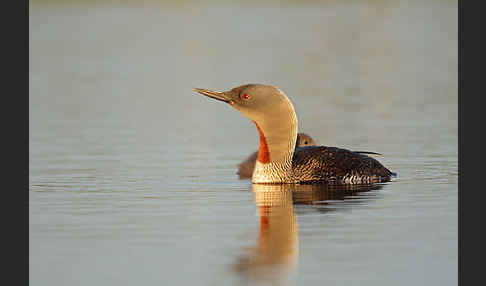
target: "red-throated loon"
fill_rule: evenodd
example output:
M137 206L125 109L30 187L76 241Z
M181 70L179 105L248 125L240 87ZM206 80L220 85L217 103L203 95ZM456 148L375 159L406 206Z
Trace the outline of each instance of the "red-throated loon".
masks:
M270 184L295 183L299 184L314 183L341 184L364 184L384 182L390 181L393 173L375 159L365 155L365 154L335 147L317 146L296 147L297 137L297 118L292 104L286 95L279 89L271 85L247 84L223 92L194 88L196 92L227 103L254 122L260 135L260 143L256 165L252 177L252 183L266 183Z
M252 176L257 159L258 155L258 151L256 151L250 155L247 159L238 164L238 168L237 175L238 173L240 179L244 179L251 178ZM311 146L315 146L316 144L314 140L308 135L304 133L299 133L298 132L297 137L296 147Z

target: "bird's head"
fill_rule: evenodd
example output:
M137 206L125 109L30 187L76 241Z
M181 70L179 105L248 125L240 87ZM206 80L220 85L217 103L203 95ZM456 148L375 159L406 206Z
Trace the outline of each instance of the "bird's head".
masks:
M228 103L230 105L241 113L246 117L260 125L264 125L269 122L273 121L277 121L287 114L295 111L290 101L284 93L279 89L271 85L253 84L247 84L236 87L228 91L215 91L206 89L194 88L193 90L208 97Z

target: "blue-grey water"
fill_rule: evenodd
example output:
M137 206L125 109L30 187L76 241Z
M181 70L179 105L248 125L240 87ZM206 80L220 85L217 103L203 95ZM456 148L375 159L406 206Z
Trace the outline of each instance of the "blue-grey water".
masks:
M173 2L154 1L114 3L107 1L80 4L34 1L30 4L29 135L29 285L428 285L456 285L458 277L458 199L457 120L458 60L457 1L388 1L256 2ZM226 90L245 83L271 83L285 92L295 105L300 131L310 134L318 144L382 153L375 158L399 175L391 183L369 189L352 190L328 189L322 187L256 186L236 176L236 165L258 148L258 133L253 123L227 105L192 92L192 87Z

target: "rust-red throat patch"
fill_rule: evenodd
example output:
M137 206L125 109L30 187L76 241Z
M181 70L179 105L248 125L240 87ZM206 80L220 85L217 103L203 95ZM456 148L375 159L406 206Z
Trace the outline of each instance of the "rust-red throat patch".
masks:
M266 139L262 131L258 125L255 121L253 121L255 124L258 130L260 137L260 142L258 156L257 160L261 163L262 163L266 164L270 162L270 155Z

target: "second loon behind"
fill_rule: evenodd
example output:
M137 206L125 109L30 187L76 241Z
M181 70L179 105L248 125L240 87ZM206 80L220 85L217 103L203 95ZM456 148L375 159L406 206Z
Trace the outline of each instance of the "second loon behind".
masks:
M257 150L256 152L252 153L248 158L239 164L238 163L238 168L237 175L238 173L240 179L244 179L251 178L254 170L257 159L258 154ZM311 146L315 146L316 144L312 137L304 133L298 133L297 136L297 140L296 147Z
M293 105L285 94L279 89L270 85L246 84L224 92L220 92L204 89L194 89L196 92L227 103L254 122L260 135L260 143L256 166L252 176L252 183L316 183L339 184L365 184L391 181L392 173L375 159L361 153L335 147L317 146L296 147L297 131L297 119Z

